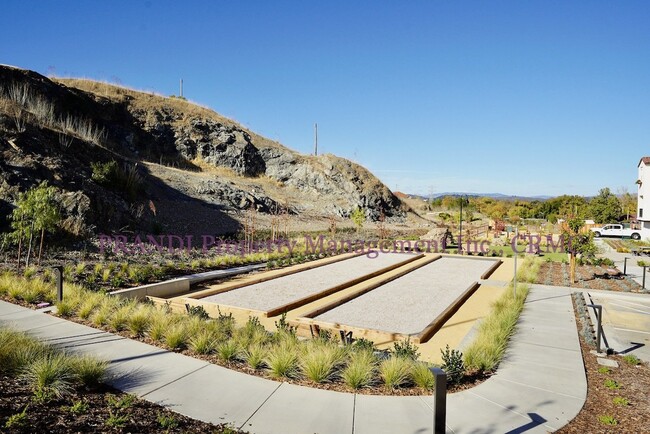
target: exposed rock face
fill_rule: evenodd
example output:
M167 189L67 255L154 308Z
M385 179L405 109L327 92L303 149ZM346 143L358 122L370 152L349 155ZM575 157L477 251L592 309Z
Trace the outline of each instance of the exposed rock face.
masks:
M188 126L183 126L175 130L175 146L183 156L189 160L200 158L208 163L232 169L237 174L247 176L256 176L265 173L265 163L257 148L252 144L250 136L247 132L221 124L212 120L200 119L193 119Z
M162 97L89 81L67 80L52 80L30 71L0 65L0 211L10 210L21 192L45 180L60 189L66 225L78 232L152 224L156 218L155 205L148 202L198 201L200 206L222 205L222 209L246 210L251 209L265 213L282 211L286 200L282 193L282 185L292 190L292 213L308 208L326 215L348 216L356 207L365 209L367 218L375 220L381 217L399 218L405 215L402 203L376 177L359 165L332 155L312 156L302 155L251 132L210 110L176 99ZM166 166L197 171L205 164L228 169L238 176L221 179L218 173L183 188L149 176L146 168L137 162L161 163ZM136 167L133 173L142 179L143 186L135 200L124 188L99 184L92 180L92 163L116 160L121 167ZM8 90L14 84L29 86L31 94L52 105L52 119L48 120L34 104L17 107ZM102 131L101 143L78 131L67 131L60 122L67 117L82 120ZM16 113L23 115L24 128L18 128L14 118ZM264 175L278 184L273 188L264 187Z

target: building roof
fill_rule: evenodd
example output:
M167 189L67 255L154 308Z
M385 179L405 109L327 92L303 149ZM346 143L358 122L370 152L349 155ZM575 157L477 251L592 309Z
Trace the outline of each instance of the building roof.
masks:
M642 162L646 165L650 165L650 157L645 156L640 159L638 165L642 164L640 163Z

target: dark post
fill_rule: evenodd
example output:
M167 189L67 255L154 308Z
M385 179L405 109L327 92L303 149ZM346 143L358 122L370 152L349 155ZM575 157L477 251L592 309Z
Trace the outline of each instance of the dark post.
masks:
M460 211L459 226L458 247L458 253L462 255L462 226L463 214L462 216L463 208L463 198L461 195L460 200Z
M55 276L55 281L57 293L57 301L60 302L63 300L63 267L61 266L54 266L53 269Z
M624 260L624 266L623 275L626 275L626 273L627 259L629 258L625 257Z
M446 434L446 403L447 381L446 374L442 369L435 367L430 368L435 378L434 400L433 419L434 424L433 429L434 434Z

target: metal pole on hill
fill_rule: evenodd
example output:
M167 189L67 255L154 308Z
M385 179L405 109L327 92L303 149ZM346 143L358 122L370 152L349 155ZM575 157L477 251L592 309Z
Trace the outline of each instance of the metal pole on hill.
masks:
M461 194L460 201L460 210L459 225L458 246L458 253L462 255L462 226L463 214L462 216L463 208L463 201L464 201L462 196Z
M183 95L183 80L181 77L180 82L180 95L179 95L182 99Z
M314 155L317 156L318 154L318 126L316 122L314 125L315 142L314 143Z

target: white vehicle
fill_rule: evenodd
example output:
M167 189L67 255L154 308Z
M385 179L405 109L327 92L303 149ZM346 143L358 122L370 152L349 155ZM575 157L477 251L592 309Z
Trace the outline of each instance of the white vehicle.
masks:
M595 237L630 237L635 240L641 239L641 235L639 230L626 227L622 224L608 224L599 228L591 228L591 231L594 232Z

